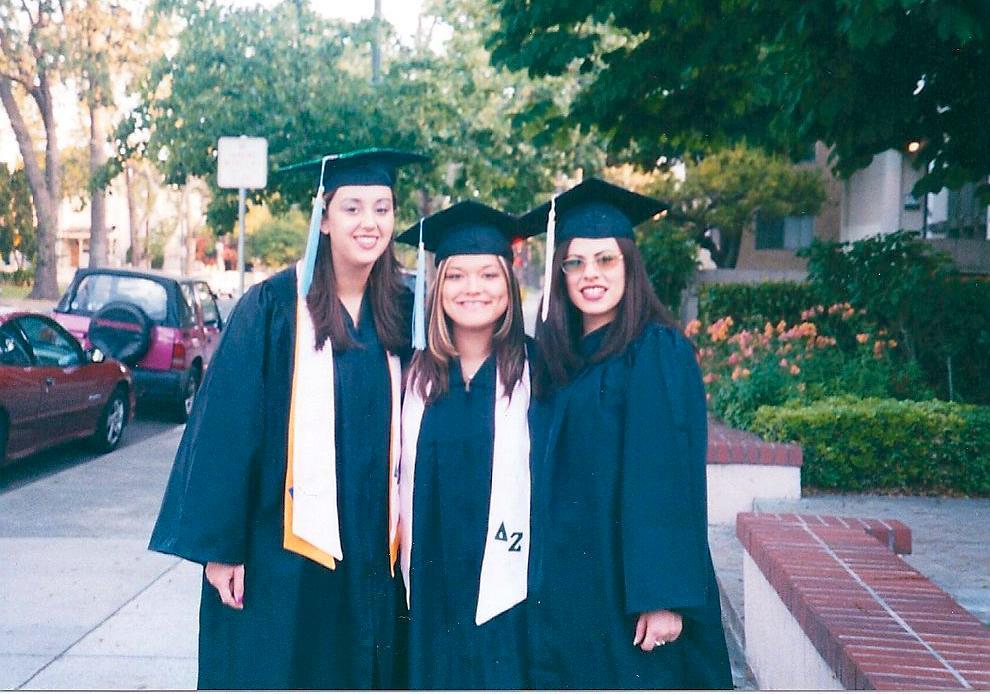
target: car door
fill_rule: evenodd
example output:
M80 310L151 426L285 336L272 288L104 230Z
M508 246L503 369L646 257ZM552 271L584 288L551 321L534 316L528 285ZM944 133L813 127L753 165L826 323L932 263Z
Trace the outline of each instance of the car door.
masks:
M28 342L34 357L35 367L41 376L42 388L38 423L45 427L52 442L70 439L93 431L106 395L102 391L94 369L87 368L89 361L76 340L55 322L44 317L31 315L18 318L17 322Z
M0 402L6 414L8 424L6 454L12 457L24 452L38 447L37 437L40 432L36 422L42 389L41 375L33 368L30 353L17 326L9 323L0 326Z
M196 295L200 306L205 339L204 352L204 362L208 363L219 342L222 325L221 314L215 297L206 282L198 282L195 286Z

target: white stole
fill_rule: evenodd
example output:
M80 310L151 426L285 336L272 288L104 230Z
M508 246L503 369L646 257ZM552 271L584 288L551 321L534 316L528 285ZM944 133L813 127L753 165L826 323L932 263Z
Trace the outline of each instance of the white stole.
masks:
M327 340L319 349L315 349L315 328L300 283L302 274L297 264L297 299L294 366L290 407L288 465L285 500L284 547L331 568L343 558L337 503L334 371L332 347ZM398 463L401 441L399 432L401 369L398 357L389 353L387 357L391 396L388 492L390 566L393 573L398 551Z
M528 412L530 397L529 367L526 363L521 381L515 387L511 400L505 393L500 374L496 368L495 409L492 473L487 535L481 570L475 623L479 626L526 599L530 537L530 485ZM416 451L425 404L413 382L407 388L402 410L402 439L399 488L401 513L400 524L401 567L406 588L407 606L410 602L412 535Z

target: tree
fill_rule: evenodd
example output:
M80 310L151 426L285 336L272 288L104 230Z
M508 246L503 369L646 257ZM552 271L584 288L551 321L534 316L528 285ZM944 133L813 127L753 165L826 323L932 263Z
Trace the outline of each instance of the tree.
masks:
M57 299L59 295L56 276L56 246L58 226L58 207L61 196L61 180L53 101L53 87L59 80L63 45L59 29L64 19L62 4L49 0L20 1L0 0L0 99L6 111L20 151L37 218L37 235L38 251L35 257L35 278L30 298ZM44 166L38 162L38 147L26 121L15 90L29 97L40 113L44 132Z
M115 88L120 92L128 74L140 68L143 50L139 46L150 46L150 42L140 42L138 36L143 33L138 27L132 14L119 0L79 0L66 6L67 70L76 82L81 103L85 106L89 121L88 174L87 190L91 213L90 248L90 267L106 265L108 258L108 244L106 224L106 188L109 183L105 171L108 155L108 132L115 104Z
M649 165L662 155L680 157L742 141L795 155L820 140L830 147L837 171L844 176L868 164L875 154L913 142L921 143L914 163L928 172L915 186L916 195L987 178L990 173L990 130L983 125L985 106L990 97L990 4L966 0L657 0L493 0L503 23L490 39L496 63L526 69L535 76L579 71L591 76L574 101L569 114L586 127L598 127L610 135L612 152L629 151Z
M0 162L0 253L6 259L17 258L19 268L23 269L25 261L33 260L36 250L34 215L29 189L23 167L11 172L6 165ZM20 253L11 256L15 250Z
M277 268L285 267L302 255L305 245L309 218L299 210L293 210L282 216L271 217L261 223L246 239L246 253L249 258L260 260L266 267Z
M730 149L721 150L699 160L687 162L684 182L670 176L659 179L652 192L672 205L668 217L672 223L688 231L698 244L709 250L715 263L721 267L735 267L743 233L752 227L758 217L777 218L794 215L816 215L825 199L824 185L818 170L797 168L781 157L768 156L760 150L739 145ZM718 244L709 232L716 229L718 233Z

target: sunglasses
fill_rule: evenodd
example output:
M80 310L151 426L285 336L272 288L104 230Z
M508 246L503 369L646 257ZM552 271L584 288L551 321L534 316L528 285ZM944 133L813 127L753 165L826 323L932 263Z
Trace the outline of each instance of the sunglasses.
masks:
M566 257L562 263L562 269L564 273L569 275L583 273L589 263L593 263L601 272L606 273L616 268L623 258L622 253L606 252L596 254L593 258L589 259L578 256Z

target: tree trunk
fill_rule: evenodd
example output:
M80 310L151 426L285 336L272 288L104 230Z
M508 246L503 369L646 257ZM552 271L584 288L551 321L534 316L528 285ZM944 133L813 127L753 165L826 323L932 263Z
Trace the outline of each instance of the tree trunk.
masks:
M0 101L4 105L24 163L26 177L34 204L37 221L37 252L34 261L34 284L29 298L46 299L59 299L56 268L57 256L56 251L58 224L58 206L60 187L60 173L58 169L58 149L46 80L42 74L41 83L32 93L41 110L47 133L46 162L46 171L42 172L36 156L34 143L13 94L11 79L0 75Z
M127 201L130 248L130 264L134 267L142 267L143 253L138 215L136 207L137 203L133 170L130 162L126 162L123 168Z
M107 161L106 144L105 111L92 93L89 102L90 121L89 162L91 207L90 254L89 267L93 268L107 265L109 253L106 223L106 192L104 187L97 188L92 183Z

